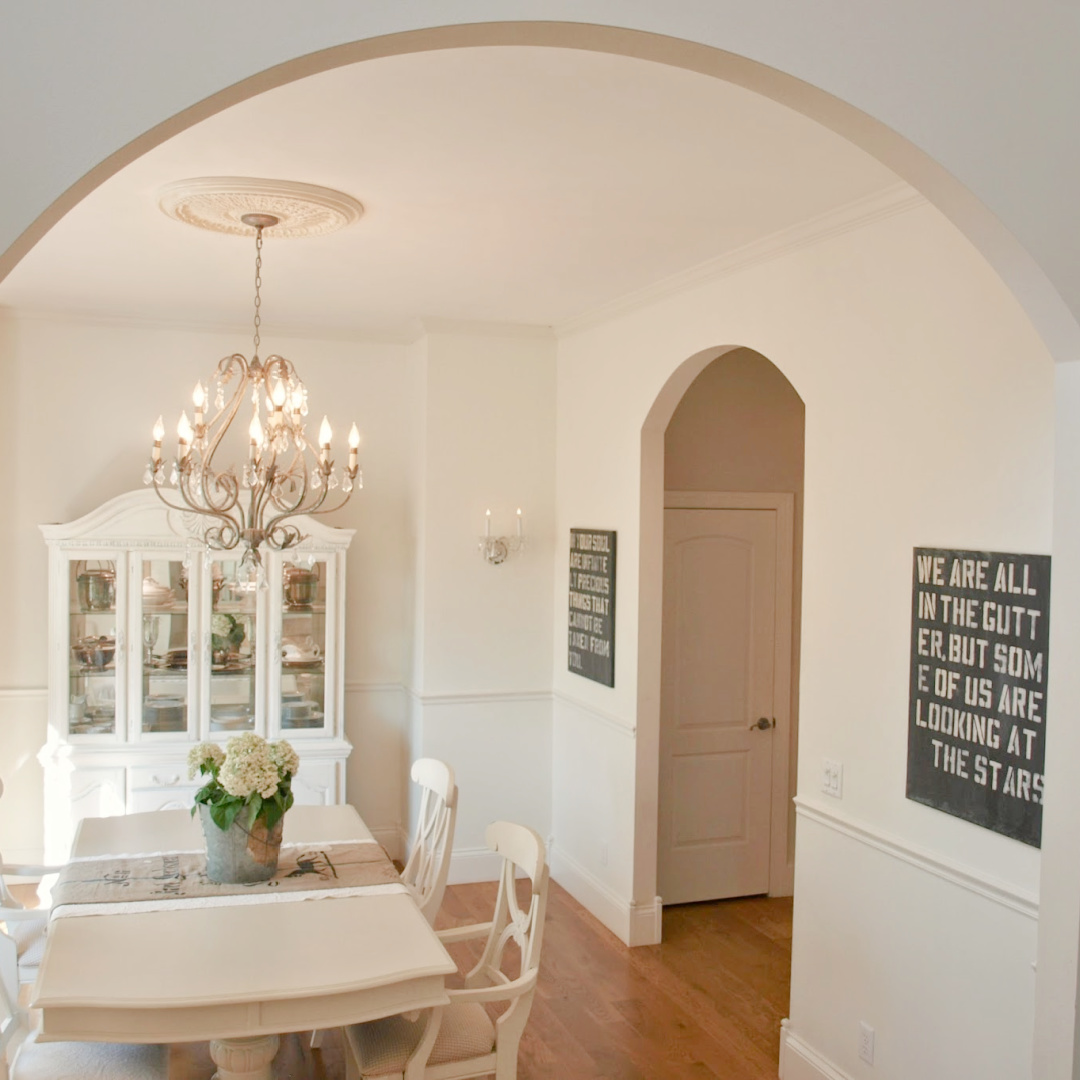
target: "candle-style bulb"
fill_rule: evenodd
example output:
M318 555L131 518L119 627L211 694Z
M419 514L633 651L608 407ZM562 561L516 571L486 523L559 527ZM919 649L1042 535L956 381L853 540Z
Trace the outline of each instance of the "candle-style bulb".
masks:
M257 412L252 418L249 428L249 433L251 441L257 445L261 445L263 438L263 428Z
M279 380L274 386L272 391L271 398L274 407L280 409L284 406L287 395L286 387L283 381Z
M332 438L332 429L328 421L328 418L324 415L319 432L319 444L324 448L329 448Z
M351 450L355 450L358 448L360 441L360 434L356 424L354 422L351 427L348 438L348 443Z
M153 427L152 436L153 434L153 440L156 444L160 444L162 442L164 435L164 430L163 417L159 415Z
M177 427L178 436L181 442L188 443L192 441L194 433L185 411L183 411Z
M194 389L192 397L193 403L196 411L201 412L205 406L207 398L207 393L200 380Z

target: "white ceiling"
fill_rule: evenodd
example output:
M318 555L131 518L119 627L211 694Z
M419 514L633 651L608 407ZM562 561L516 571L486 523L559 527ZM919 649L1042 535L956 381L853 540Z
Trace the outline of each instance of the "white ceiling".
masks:
M244 176L300 181L335 188L360 199L367 211L357 224L331 236L266 242L264 273L264 340L277 328L405 335L423 318L554 325L898 182L894 174L837 136L782 106L716 79L640 60L570 50L501 47L414 54L370 61L305 79L244 102L178 135L112 177L69 213L0 285L0 305L186 323L237 325L251 316L253 242L203 231L171 220L157 208L157 191L169 182L199 176Z

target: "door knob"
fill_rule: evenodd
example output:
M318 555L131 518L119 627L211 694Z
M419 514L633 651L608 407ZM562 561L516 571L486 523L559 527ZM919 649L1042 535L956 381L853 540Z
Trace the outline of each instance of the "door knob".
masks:
M760 717L754 724L750 725L750 730L768 730L775 727L776 723L775 719L771 719L766 717Z

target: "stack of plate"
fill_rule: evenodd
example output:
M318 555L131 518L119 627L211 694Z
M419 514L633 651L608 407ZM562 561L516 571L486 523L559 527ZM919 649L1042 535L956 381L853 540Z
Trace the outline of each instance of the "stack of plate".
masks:
M184 699L176 697L161 697L148 698L143 704L143 722L145 731L174 732L183 731L186 725L186 709Z
M286 700L283 694L281 709L283 728L312 728L321 726L324 714L319 708L319 703L313 700L302 699L296 700Z
M253 708L250 704L217 704L211 706L211 729L222 731L244 730L252 728L254 719Z

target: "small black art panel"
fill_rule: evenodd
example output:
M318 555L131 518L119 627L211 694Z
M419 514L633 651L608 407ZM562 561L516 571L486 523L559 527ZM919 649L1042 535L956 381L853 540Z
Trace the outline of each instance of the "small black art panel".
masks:
M615 572L616 531L571 529L569 567L568 636L568 670L610 687L614 686Z
M919 548L914 550L907 797L1037 847L1041 837L1049 625L1050 556Z

